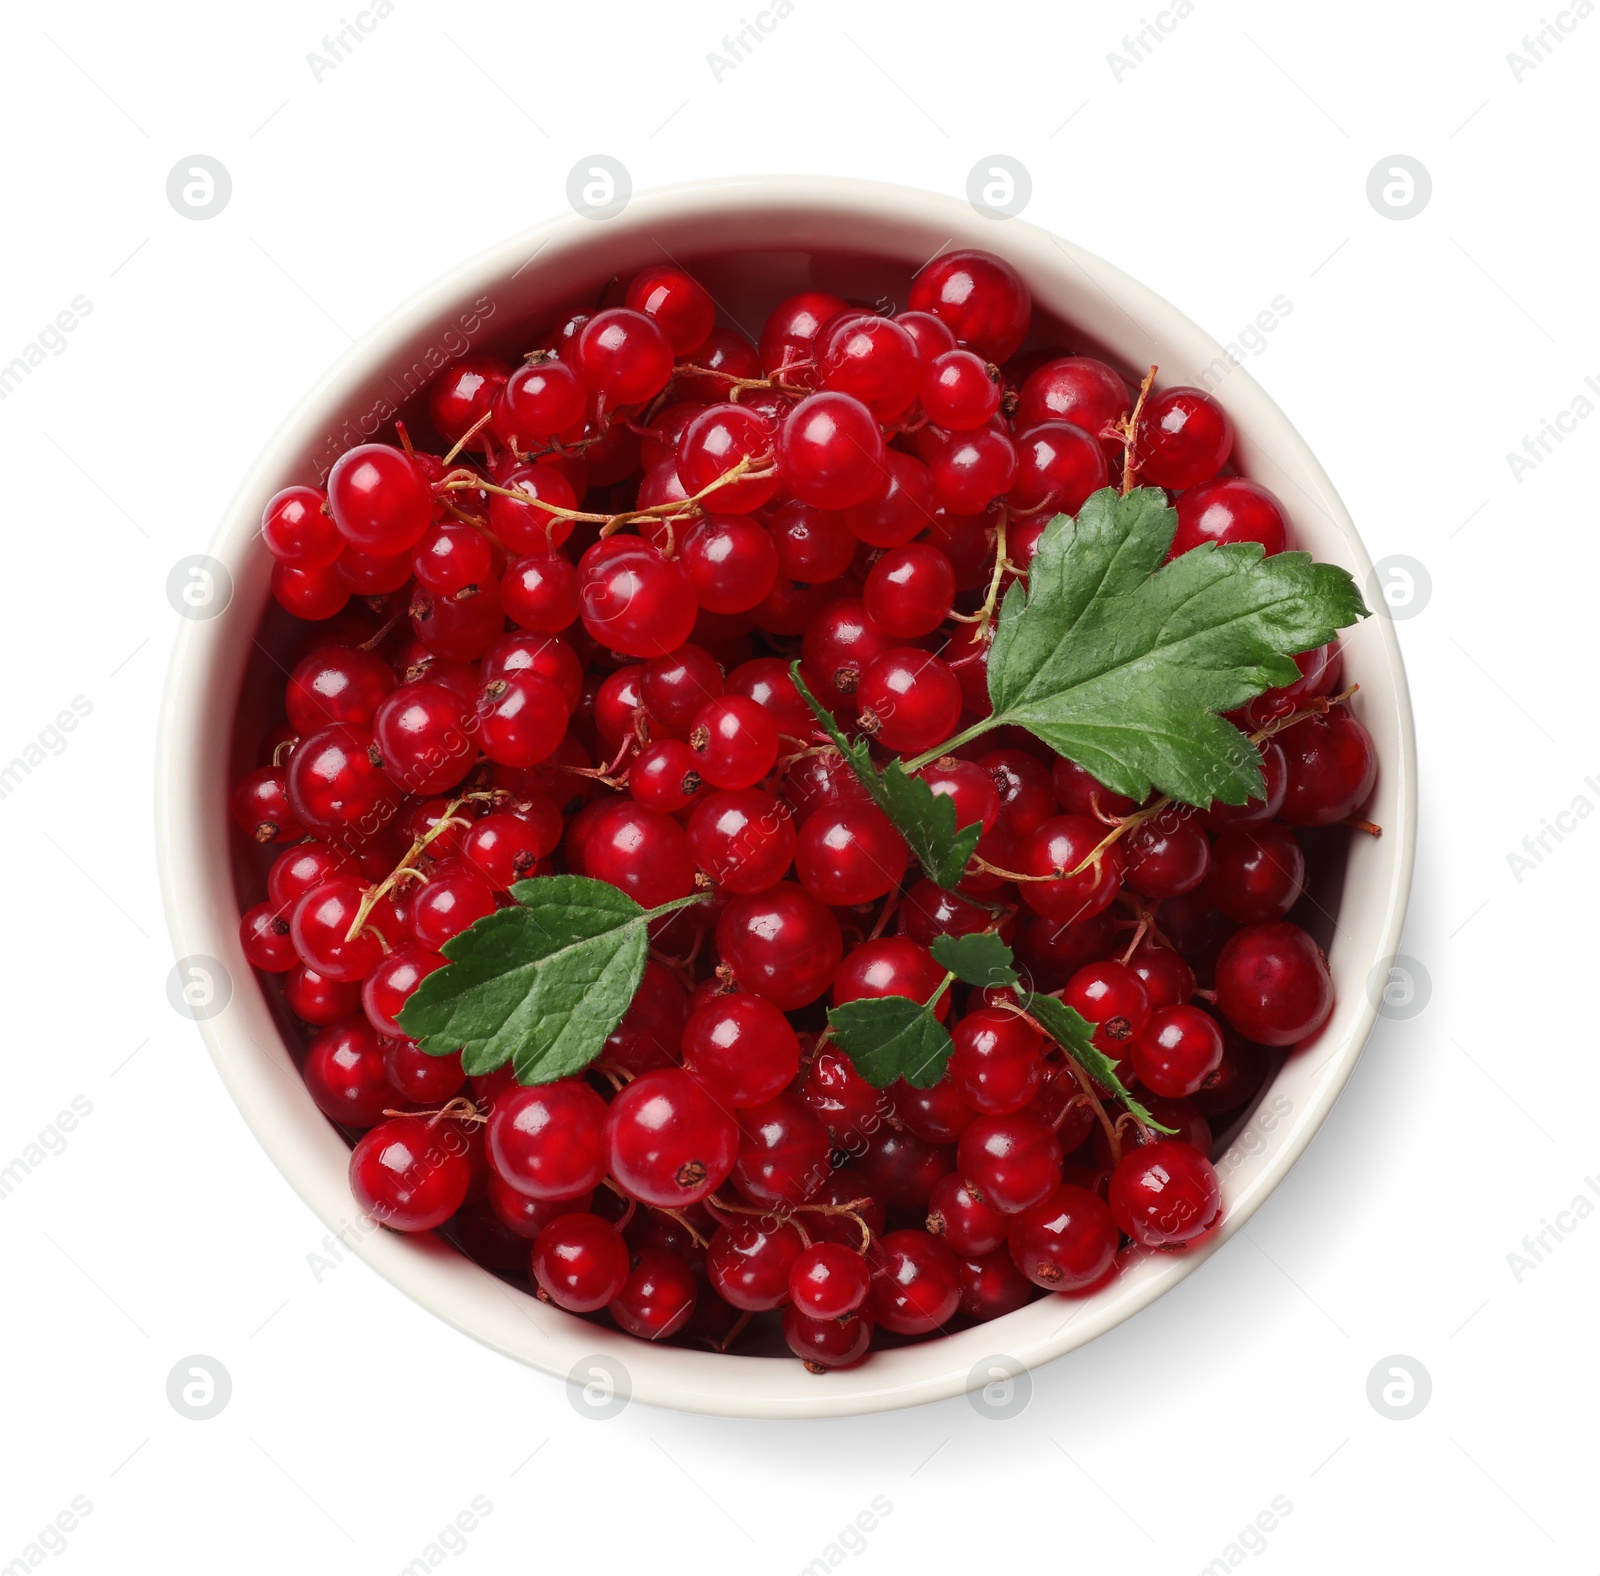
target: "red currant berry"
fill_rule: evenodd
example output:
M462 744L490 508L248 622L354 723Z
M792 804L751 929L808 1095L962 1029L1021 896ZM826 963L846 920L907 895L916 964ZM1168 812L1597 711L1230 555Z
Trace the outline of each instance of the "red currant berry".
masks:
M787 664L781 658L755 658L737 666L726 678L726 692L731 695L741 695L753 701L767 712L778 729L780 736L804 741L815 726L812 712L797 690Z
M567 1199L598 1186L608 1167L605 1134L607 1109L600 1097L581 1080L569 1079L528 1087L517 1085L495 1099L485 1133L489 1163L501 1179L524 1194L541 1199Z
M743 989L763 996L782 1011L795 1011L822 996L833 980L842 955L842 939L838 923L831 910L795 884L783 882L758 894L737 896L729 902L716 923L716 941L719 954Z
M1231 920L1245 924L1284 919L1305 890L1306 856L1293 832L1273 821L1224 828L1213 845L1205 889L1212 903Z
M1215 1171L1206 1157L1187 1144L1172 1139L1161 1139L1126 1153L1111 1173L1108 1199L1116 1224L1139 1244L1153 1248L1180 1246L1196 1239L1213 1225L1222 1212L1221 1187Z
M788 1287L789 1300L800 1314L815 1320L838 1320L854 1312L866 1301L871 1289L869 1269L862 1255L838 1243L819 1242L803 1250L791 1266Z
M384 1052L385 1073L391 1085L406 1100L425 1107L449 1100L461 1090L466 1081L458 1051L438 1056L424 1052L414 1041L401 1037L388 1040Z
M673 347L659 323L643 313L625 308L613 308L596 313L579 332L574 363L587 388L617 405L635 405L650 399L664 387L672 373Z
M760 366L770 375L802 363L810 364L814 340L823 324L847 306L842 299L827 292L807 291L788 298L778 304L768 316L759 339Z
M943 1243L925 1231L913 1229L890 1231L874 1244L871 1310L875 1323L899 1335L922 1336L943 1330L957 1314L960 1301L960 1277L957 1259Z
M1218 958L1216 972L1217 1005L1226 1020L1248 1039L1262 1046L1289 1046L1306 1039L1324 1024L1333 1007L1333 990L1326 960L1316 943L1301 927L1285 921L1244 926L1227 941Z
M1083 921L1103 911L1114 899L1121 880L1124 857L1120 844L1113 843L1096 852L1106 833L1099 822L1082 815L1063 815L1044 820L1025 836L1016 849L1017 870L1033 878L1018 884L1024 903L1046 918L1061 921Z
M703 793L704 785L698 773L693 754L682 740L670 738L642 746L628 767L627 780L629 793L641 806L654 811L671 814L688 807Z
M761 1105L776 1098L794 1079L799 1069L800 1049L798 1039L782 1012L761 997L737 993L714 997L691 1014L682 1032L683 1066L730 1107L740 1108Z
M1117 1224L1109 1207L1094 1193L1074 1184L1062 1184L1045 1198L1012 1218L1008 1239L1012 1261L1032 1283L1054 1291L1081 1292L1097 1284L1113 1266L1119 1243Z
M497 357L475 353L464 357L436 377L429 388L429 413L434 427L447 444L457 444L476 423L489 413L511 374L511 368ZM482 433L473 440L473 448L483 448Z
M1309 826L1332 825L1350 818L1369 797L1377 776L1377 758L1371 735L1363 724L1344 708L1336 708L1324 717L1310 717L1278 736L1287 765L1287 785L1280 817L1290 825Z
M777 726L764 708L744 696L722 695L706 703L695 716L688 739L700 777L715 787L726 789L748 788L767 775L775 763L779 740Z
M568 711L562 693L552 680L530 670L491 679L484 686L477 703L478 741L484 753L495 762L509 767L528 768L547 758L567 731Z
M707 515L687 531L680 558L690 577L699 606L716 614L739 614L757 607L770 593L778 577L778 554L767 528L740 515Z
M987 1322L1015 1311L1034 1299L1035 1288L1023 1275L1008 1252L1002 1250L974 1259L960 1260L961 1284L961 1312L975 1321Z
M737 1160L732 1172L735 1185L753 1203L764 1205L800 1204L817 1192L831 1170L831 1144L824 1124L797 1093L785 1092L762 1104L741 1109L738 1120L739 1135Z
M1008 1217L993 1209L974 1194L956 1172L949 1172L936 1182L928 1198L927 1232L941 1238L960 1259L980 1257L996 1250L1007 1241Z
M400 1232L429 1231L445 1223L464 1202L471 1176L462 1135L446 1124L431 1126L413 1117L400 1117L385 1122L367 1132L352 1152L349 1169L350 1186L359 1206L380 1223Z
M809 504L828 509L843 509L866 501L883 485L885 454L882 431L866 405L846 394L829 391L808 396L788 413L779 430L779 454L785 482L794 496Z
M366 888L358 881L347 877L334 876L318 884L299 899L292 910L290 922L295 949L304 962L326 978L345 983L360 981L383 954L383 945L376 929L364 928L351 939L347 939L360 911Z
M898 888L910 856L904 841L886 814L873 804L849 802L818 810L803 824L794 853L797 875L808 893L831 906L846 907L873 901Z
M915 647L897 647L876 657L863 673L857 694L862 729L891 751L908 754L927 751L952 735L959 720L963 704L960 683L951 669L941 658Z
M712 793L697 804L689 825L690 845L697 864L718 886L735 893L756 893L773 886L786 872L794 856L796 841L792 817L775 796L762 790L746 789Z
M451 688L428 679L405 683L386 698L378 708L374 721L374 739L388 777L407 793L426 796L441 793L459 784L471 770L479 751L478 731L472 705Z
M320 831L344 833L360 838L373 835L392 817L398 801L397 791L383 769L381 755L370 733L346 724L334 724L304 738L288 760L287 793L289 804L297 822Z
M954 1044L948 1067L949 1078L962 1101L977 1113L1006 1116L1027 1106L1042 1085L1045 1072L1042 1035L1015 1012L988 1006L967 1014L951 1030ZM961 1250L957 1251L985 1252L989 1249Z
M1154 1094L1170 1098L1183 1098L1195 1092L1219 1065L1223 1054L1223 1036L1214 1019L1200 1009L1185 1004L1161 1008L1152 1014L1142 1032L1133 1040L1130 1052L1133 1068L1141 1083Z
M998 366L1008 360L1020 346L1031 322L1031 303L1026 286L1011 265L987 252L968 250L942 254L922 268L912 280L908 302L911 311L931 313L945 323L963 346Z
M874 659L890 648L890 639L865 610L864 602L853 597L832 602L806 626L802 646L802 661L807 684L826 707L837 712L854 713L859 705L858 692L864 671Z
M262 537L275 558L285 565L303 571L313 571L331 566L344 550L345 541L334 524L324 492L312 487L292 486L275 493L264 508L262 520Z
M1077 1011L1095 1026L1093 1037L1096 1047L1115 1060L1126 1057L1131 1043L1143 1029L1149 1018L1149 1000L1142 981L1127 965L1111 960L1105 960L1087 965L1074 974L1062 994L1063 1002Z
M531 1272L542 1298L574 1313L593 1313L613 1302L626 1284L631 1262L625 1243L612 1225L592 1213L573 1213L556 1218L539 1233L531 1254Z
M239 931L241 948L250 965L265 972L285 973L299 961L292 939L290 923L284 913L267 901L247 909L241 918Z
M1002 393L1002 386L998 368L969 351L952 348L927 362L921 378L919 396L925 414L934 425L949 431L968 431L985 426L998 411Z
M511 498L500 492L490 496L488 512L490 529L510 552L522 554L551 554L571 535L573 520L555 511L576 509L576 491L567 476L553 464L541 461L520 466L506 473L497 485L520 496Z
M925 366L937 356L957 348L955 337L951 330L939 317L924 311L899 313L896 320L911 336L918 349L919 360Z
M668 1068L642 1074L625 1087L612 1102L606 1122L606 1145L610 1172L632 1197L658 1207L680 1208L700 1201L719 1187L733 1169L739 1149L739 1128L732 1114L702 1085L681 1068Z
M727 398L734 384L741 380L761 378L762 366L757 350L737 329L714 326L705 340L696 350L692 366L703 370L692 372L680 367L675 388L683 399L701 402L714 402Z
M1141 417L1138 438L1138 454L1141 473L1149 483L1176 490L1190 488L1215 476L1231 455L1234 434L1232 423L1225 410L1212 396L1197 388L1175 387L1154 395L1146 402Z
M869 572L861 592L868 613L886 633L900 640L916 639L937 629L949 614L956 590L955 574L947 556L937 548L919 541L888 549Z
M727 403L708 406L688 423L676 449L676 471L688 496L701 494L743 462L748 473L716 487L706 506L728 514L744 514L765 504L777 490L780 477L772 462L774 443L772 430L752 409L740 404Z
M334 1024L349 1017L360 1009L360 989L358 983L334 980L301 963L284 976L286 1001L293 1014L305 1023L320 1027Z
M574 366L542 352L510 374L502 391L493 426L503 441L526 450L567 430L585 416L586 393Z
M1260 544L1268 556L1285 550L1288 539L1287 519L1278 498L1264 487L1242 477L1231 477L1195 485L1181 492L1176 500L1177 528L1168 557L1177 556L1209 541L1218 545L1251 541Z
M839 512L816 508L797 499L787 499L778 506L772 517L771 531L779 563L779 572L787 578L809 584L826 582L841 576L852 562L858 543Z
M903 415L917 398L922 373L915 340L894 319L850 310L822 326L811 348L817 379L824 388L855 397L880 421L892 421Z
M681 1331L693 1315L698 1297L698 1282L692 1268L681 1258L669 1252L646 1250L635 1255L626 1282L608 1305L608 1312L620 1327L635 1337L647 1340L663 1340Z
M1090 495L1108 484L1110 473L1103 446L1087 431L1070 423L1050 421L1019 431L1015 440L1018 459L1016 476L1007 494L1008 506L1020 513L1052 514L1062 512L1075 516Z
M400 1102L386 1072L384 1042L370 1024L360 1019L347 1019L324 1028L311 1040L301 1072L314 1103L329 1119L343 1126L360 1129L372 1128L384 1119L385 1112Z
M579 566L580 616L589 634L604 647L627 655L647 658L663 656L681 646L692 631L697 611L693 583L681 563L664 558L657 548L637 538L605 538L586 552Z
M972 1192L981 1200L1002 1214L1016 1214L1045 1198L1060 1183L1062 1157L1055 1130L1027 1110L1000 1116L978 1116L963 1132L957 1146L957 1170Z
M804 1249L804 1241L796 1226L769 1218L753 1217L722 1225L713 1235L706 1251L706 1276L716 1293L735 1308L761 1312L779 1306L787 1299L790 1271Z
M887 451L878 487L863 501L843 509L843 519L856 540L874 547L891 547L904 544L936 523L938 504L933 479L928 467L915 457L897 450Z
M973 432L949 434L934 452L929 469L939 504L957 514L981 514L994 502L1009 492L1018 474L1018 452L1010 437L990 426Z
M605 802L583 839L583 874L618 887L647 909L691 895L695 888L695 865L686 831L671 817L643 808L624 797Z
M1142 896L1157 902L1196 889L1205 878L1210 855L1208 839L1191 814L1171 806L1137 826L1124 840L1124 883Z
M927 948L905 937L883 937L861 943L843 960L834 977L832 1000L836 1007L856 1000L900 996L925 1004L945 981L946 971L935 961ZM950 997L948 989L941 991L933 1007L941 1021L948 1012Z
M792 1353L801 1359L809 1372L818 1373L855 1366L868 1355L874 1332L873 1319L860 1311L838 1320L819 1320L808 1318L792 1305L783 1311L782 1328L785 1341Z
M406 1032L398 1021L399 1012L426 976L444 965L444 958L412 942L406 942L392 948L367 974L362 985L362 1003L368 1020L379 1033L390 1037L403 1038ZM446 1093L453 1093L459 1081Z
M554 827L509 811L497 811L474 823L461 839L461 857L497 891L508 891L517 882L532 876L540 860L552 851L558 838L559 814Z
M335 565L302 570L281 562L274 562L271 575L271 591L278 604L295 617L307 621L324 621L337 615L349 602L350 590L339 577Z
M1130 415L1132 402L1126 383L1114 369L1093 357L1069 356L1047 361L1030 374L1020 390L1014 421L1019 432L1048 421L1064 421L1090 433L1101 443L1109 459L1120 459L1123 451L1122 422Z
M642 270L630 281L625 298L625 307L652 318L666 335L676 356L691 355L705 342L713 327L715 308L711 297L701 285L683 270L670 265L656 265Z
M232 791L230 809L235 824L259 843L294 842L304 835L304 829L297 821L289 799L284 773L273 767L259 769L242 778Z
M328 477L328 499L334 523L346 543L366 553L381 557L406 553L421 539L432 519L433 494L414 462L402 450L383 444L364 444L346 451L335 463Z

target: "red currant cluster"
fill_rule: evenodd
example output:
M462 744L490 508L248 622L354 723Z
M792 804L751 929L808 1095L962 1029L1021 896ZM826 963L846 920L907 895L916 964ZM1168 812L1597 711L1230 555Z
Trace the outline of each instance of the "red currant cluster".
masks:
M373 1217L400 1231L444 1229L480 1264L639 1336L729 1347L754 1316L778 1310L788 1347L818 1369L1107 1281L1122 1245L1177 1248L1201 1238L1221 1213L1212 1142L1262 1089L1274 1052L1318 1030L1333 1005L1325 958L1289 915L1307 886L1306 830L1350 821L1374 785L1375 751L1340 691L1336 647L1300 656L1301 679L1235 716L1259 748L1266 795L1240 808L1131 803L1015 728L940 755L939 746L989 708L984 672L1000 592L1026 569L1046 523L1118 478L1175 492L1176 555L1204 542L1288 545L1286 514L1268 490L1228 470L1233 430L1219 403L1197 388L1136 389L1101 359L1029 348L1030 297L1007 263L968 251L927 264L895 316L812 290L779 303L752 345L678 267L647 268L599 308L564 320L517 365L474 353L438 377L426 405L439 452L371 442L343 454L320 489L290 486L264 510L276 600L303 624L278 727L231 798L237 826L264 849L265 897L242 917L242 947L309 1032L302 1068L312 1098L355 1142L351 1187ZM524 1088L509 1068L467 1080L458 1055L426 1055L401 1028L399 1013L451 938L507 904L518 880L563 871L612 883L648 909L704 891L710 898L655 922L643 983L587 1074ZM908 846L823 733L789 674L797 656L810 691L883 754L924 755L920 776L983 836L956 890L908 877ZM997 929L1036 988L1076 1008L1165 1135L1123 1113L1005 989L950 988L930 942ZM894 995L935 1003L954 1040L947 1072L931 1088L873 1087L830 1038L825 1006Z

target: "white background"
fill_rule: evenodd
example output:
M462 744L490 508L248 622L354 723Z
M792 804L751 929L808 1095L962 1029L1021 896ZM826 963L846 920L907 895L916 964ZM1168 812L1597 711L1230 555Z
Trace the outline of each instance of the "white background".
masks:
M441 6L405 0L320 81L306 58L350 11L298 0L267 7L13 7L4 28L1 365L80 294L93 309L1 405L5 654L0 759L10 759L80 695L93 712L1 805L7 1047L0 1164L22 1153L76 1096L93 1111L1 1201L0 1567L79 1494L93 1504L49 1569L398 1572L479 1494L494 1507L447 1567L803 1571L877 1495L893 1505L846 1567L911 1572L998 1560L1179 1576L1206 1568L1277 1495L1294 1507L1245 1563L1310 1573L1382 1568L1592 1572L1595 1220L1585 1220L1519 1280L1506 1257L1600 1173L1591 981L1600 826L1587 819L1518 881L1506 856L1600 778L1593 673L1597 419L1518 480L1505 457L1599 377L1592 146L1600 20L1588 19L1518 82L1506 57L1548 13L1528 4L1282 6L1202 0L1120 81L1106 59L1155 4L874 6L799 0L754 56L717 80L706 57L749 12L732 3ZM1427 1010L1381 1027L1322 1135L1245 1233L1150 1311L1039 1373L1026 1411L997 1423L965 1401L825 1425L736 1423L632 1407L603 1425L577 1415L562 1384L508 1363L432 1320L354 1259L315 1279L322 1229L260 1152L165 989L170 966L150 848L153 716L175 620L163 584L177 559L201 550L247 462L312 379L383 313L452 263L564 206L567 171L595 151L622 159L638 188L714 174L777 170L863 174L957 194L985 154L1020 158L1034 180L1028 216L1141 277L1226 341L1279 294L1294 306L1247 364L1308 436L1378 557L1403 552L1429 570L1433 599L1402 626L1423 754L1420 859L1406 946L1432 977ZM226 211L192 223L167 202L167 172L194 152L222 160L234 182ZM188 1353L216 1358L233 1377L227 1409L198 1423L168 1405L167 1372ZM1399 223L1368 202L1368 171L1395 152L1421 160L1434 184L1427 209ZM1368 1372L1393 1353L1432 1375L1428 1407L1398 1422L1368 1403Z

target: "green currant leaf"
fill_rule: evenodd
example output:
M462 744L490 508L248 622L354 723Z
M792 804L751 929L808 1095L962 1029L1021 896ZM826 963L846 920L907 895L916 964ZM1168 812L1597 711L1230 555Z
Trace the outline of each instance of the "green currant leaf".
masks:
M872 799L897 828L925 873L941 888L954 888L960 881L983 829L980 823L957 829L954 802L948 795L935 795L922 779L908 774L899 760L891 760L881 772L872 759L868 743L864 738L849 739L806 685L796 661L790 669L794 683L826 733L844 757Z
M966 984L978 987L1017 987L1020 981L1014 968L1012 950L992 931L959 936L941 935L933 940L929 950L939 964Z
M861 999L830 1009L828 1015L834 1038L867 1082L881 1089L902 1078L914 1088L930 1088L943 1074L954 1046L950 1034L931 1009L955 976L950 972L925 1004L900 996Z
M1030 993L1022 999L1023 1010L1037 1022L1098 1085L1111 1091L1136 1118L1160 1132L1171 1134L1177 1130L1157 1122L1146 1107L1133 1097L1120 1080L1115 1063L1093 1044L1092 1036L1094 1027L1075 1010L1053 996Z
M1022 726L1118 793L1142 802L1154 789L1191 805L1240 804L1263 789L1258 753L1242 732L1221 717L1267 689L1294 682L1299 673L1290 656L1322 644L1368 612L1349 572L1293 551L1266 557L1258 544L1203 545L1164 564L1177 519L1161 489L1145 487L1121 497L1109 487L1090 495L1075 519L1057 515L1040 538L1025 584L1016 581L1004 598L987 664L993 714L985 726Z
M441 947L448 964L428 975L402 1008L398 1022L428 1054L442 1055L461 1050L463 1068L471 1077L490 1072L510 1060L520 1083L542 1084L576 1073L593 1061L631 1003L647 962L649 922L656 916L701 900L697 895L647 911L611 884L569 874L523 880L510 888L517 905L483 917Z

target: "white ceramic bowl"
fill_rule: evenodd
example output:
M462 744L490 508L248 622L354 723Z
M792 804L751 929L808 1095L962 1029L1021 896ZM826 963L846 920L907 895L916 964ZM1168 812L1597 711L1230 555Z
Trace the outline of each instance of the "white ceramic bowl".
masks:
M1163 384L1214 382L1236 425L1238 465L1285 500L1298 544L1367 582L1371 562L1330 482L1289 421L1211 337L1151 291L1099 259L1024 222L988 220L963 201L909 189L835 178L735 178L640 194L609 221L570 216L533 229L466 263L402 307L344 356L273 437L230 505L211 551L233 575L233 599L220 616L183 624L165 693L157 780L158 841L168 918L177 957L219 959L232 979L231 1000L199 1025L225 1084L268 1153L317 1214L398 1288L470 1336L550 1374L587 1381L591 1358L620 1363L638 1400L741 1417L827 1416L893 1408L957 1394L992 1377L979 1361L1002 1353L1030 1367L1058 1356L1118 1324L1175 1284L1242 1227L1308 1144L1348 1078L1374 1023L1373 970L1381 981L1399 942L1414 856L1414 732L1393 625L1379 614L1346 638L1347 678L1361 684L1360 713L1375 737L1382 768L1370 816L1386 829L1380 840L1355 835L1327 943L1338 1004L1317 1041L1289 1056L1219 1164L1227 1210L1221 1228L1197 1251L1130 1257L1113 1283L1088 1299L1043 1298L1002 1319L939 1340L876 1354L857 1370L814 1376L793 1360L721 1355L649 1345L569 1316L507 1286L432 1236L400 1236L363 1223L346 1184L348 1148L306 1094L269 1001L241 953L225 791L232 774L250 763L229 735L269 594L270 556L256 539L263 501L280 486L316 479L343 447L365 438L444 361L592 299L605 280L667 257L700 265L720 304L757 329L759 304L810 283L871 299L945 248L980 247L1002 253L1025 277L1040 316L1072 325L1071 344L1096 348L1129 373L1158 362Z

